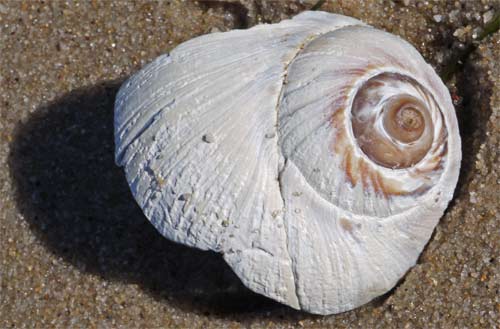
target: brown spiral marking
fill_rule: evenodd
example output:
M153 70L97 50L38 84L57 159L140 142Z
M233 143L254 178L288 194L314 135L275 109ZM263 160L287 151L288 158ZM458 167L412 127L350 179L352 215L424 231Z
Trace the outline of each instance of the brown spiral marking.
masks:
M333 152L342 159L341 164L345 173L346 181L353 186L361 183L365 190L371 186L376 194L380 195L387 199L392 196L417 195L425 193L431 186L425 185L413 191L402 190L401 185L398 181L385 177L370 163L360 157L356 161L352 144L348 140L347 129L345 125L345 120L348 97L346 96L349 92L355 86L357 79L375 68L381 69L374 64L369 64L365 67L361 68L354 68L343 70L339 70L339 74L351 76L351 81L344 87L340 93L341 95L332 102L333 115L331 117L331 124L335 132L333 144ZM428 161L428 165L423 168L414 168L408 171L411 176L417 178L428 179L427 174L436 170L443 168L444 157L447 154L446 133L441 132L438 140L430 152L435 153L440 146L444 143L443 150L437 154ZM429 101L428 95L422 93L426 100ZM371 81L371 83L376 83L376 81ZM402 64L398 62L395 64Z
M413 193L401 189L396 181L384 177L363 158L359 158L355 162L354 155L353 146L348 142L348 138L346 128L344 124L345 114L345 107L340 106L336 107L340 104L345 104L347 97L343 96L333 103L336 108L330 122L335 130L335 139L333 145L333 152L340 157L342 157L342 164L346 179L352 186L356 186L359 182L363 185L363 189L368 189L370 185L377 194L381 195L386 199L394 195L405 195Z

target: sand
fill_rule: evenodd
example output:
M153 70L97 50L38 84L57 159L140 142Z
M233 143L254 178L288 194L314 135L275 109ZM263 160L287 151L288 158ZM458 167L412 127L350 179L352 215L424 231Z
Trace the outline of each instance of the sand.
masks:
M315 316L293 310L247 290L217 254L195 250L172 243L161 237L147 221L131 196L123 174L113 161L113 101L120 83L146 63L184 41L202 34L278 21L312 7L316 1L174 1L137 3L102 1L74 2L28 2L0 0L0 327L169 328L325 328L500 328L500 217L498 210L500 195L499 159L500 139L500 32L483 32L500 8L499 1L327 1L320 6L322 10L353 16L377 27L399 35L412 43L446 80L455 103L463 140L464 159L455 197L417 264L391 292L356 310L333 316Z

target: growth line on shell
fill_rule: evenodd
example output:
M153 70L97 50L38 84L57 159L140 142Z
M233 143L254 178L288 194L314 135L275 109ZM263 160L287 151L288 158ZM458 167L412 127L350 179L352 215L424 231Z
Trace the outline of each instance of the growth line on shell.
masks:
M279 111L281 104L281 102L285 88L284 88L287 83L288 69L290 65L304 48L313 40L320 35L311 35L300 44L292 58L285 64L280 91L278 97L275 109L276 115L275 123L277 139L276 140L276 144L278 155L278 175L277 179L280 196L283 204L283 220L284 222L286 211L286 202L283 196L282 175L287 165L288 160L282 153L280 145L279 122ZM288 254L292 274L294 283L294 293L297 303L302 307L300 299L298 295L297 275L295 272L295 264L290 251L289 236L290 234L287 223L283 223L285 231L286 247Z

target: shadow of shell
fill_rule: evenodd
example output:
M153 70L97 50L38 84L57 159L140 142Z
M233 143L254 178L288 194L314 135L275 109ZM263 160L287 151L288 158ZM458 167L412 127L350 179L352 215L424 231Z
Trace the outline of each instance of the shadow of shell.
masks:
M83 272L96 274L106 279L139 284L156 298L168 300L172 305L188 312L232 314L266 311L277 309L287 312L294 312L245 288L219 255L215 253L197 250L173 243L162 237L147 220L133 199L122 171L114 162L113 127L113 110L115 95L122 81L110 81L71 92L51 103L40 108L25 122L17 126L9 158L9 164L16 188L16 203L34 233L49 250Z

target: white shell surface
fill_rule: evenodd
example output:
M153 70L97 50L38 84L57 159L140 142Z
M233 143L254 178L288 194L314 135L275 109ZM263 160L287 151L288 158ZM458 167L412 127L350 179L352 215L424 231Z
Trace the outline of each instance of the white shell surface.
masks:
M129 79L120 89L115 104L116 163L124 167L133 195L149 220L168 239L201 249L218 251L248 288L295 308L319 314L331 314L353 309L390 290L416 261L452 196L458 177L461 156L457 122L448 91L439 78L413 47L398 37L372 28L353 18L320 12L305 12L291 19L272 25L260 25L248 30L205 35L181 44L169 54L161 56ZM397 88L387 87L388 95L400 92L425 99L434 124L432 147L423 159L410 168L392 169L376 165L357 146L350 124L352 102L359 88L369 79L386 73L408 76L419 85L403 84Z

